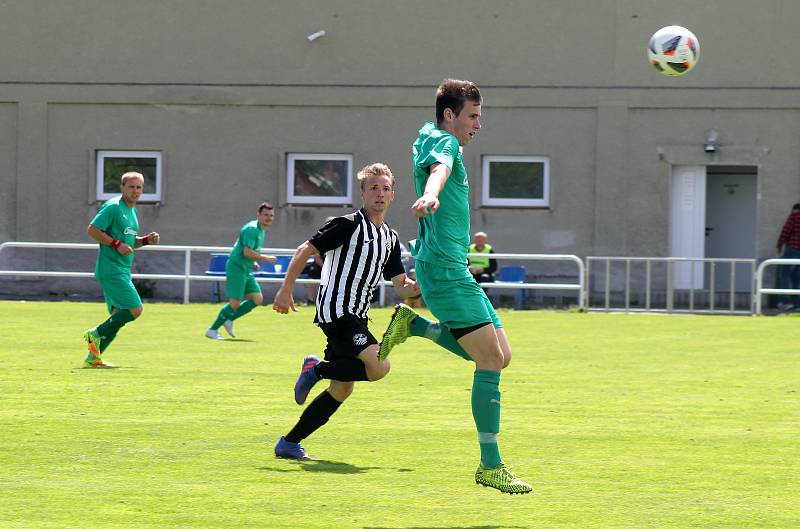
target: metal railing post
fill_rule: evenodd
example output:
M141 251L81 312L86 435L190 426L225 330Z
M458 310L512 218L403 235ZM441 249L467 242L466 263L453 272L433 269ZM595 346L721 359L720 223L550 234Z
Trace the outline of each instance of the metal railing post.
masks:
M691 267L690 272L690 280L689 303L690 311L694 311L694 299L695 279L696 267L698 263L692 259L690 262Z
M626 269L625 274L626 272L625 287L625 307L626 311L630 311L630 281L631 263L630 259L626 259Z
M667 260L667 282L666 289L667 287L666 298L666 308L667 312L672 312L674 300L673 299L674 292L673 287L673 269L674 269L672 260Z
M185 249L184 272L184 286L183 303L188 305L190 297L190 286L191 264L191 249Z
M715 307L715 279L716 261L712 260L710 263L709 294L709 310L713 312Z

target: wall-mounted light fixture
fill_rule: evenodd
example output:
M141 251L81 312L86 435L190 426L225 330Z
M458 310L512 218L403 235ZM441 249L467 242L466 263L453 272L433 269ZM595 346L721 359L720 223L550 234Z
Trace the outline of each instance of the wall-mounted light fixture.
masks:
M319 30L307 36L308 41L312 42L319 38L320 38L326 35L326 31L324 30Z
M704 143L703 148L704 152L709 153L715 153L720 144L719 139L719 134L717 130L712 128L706 131Z

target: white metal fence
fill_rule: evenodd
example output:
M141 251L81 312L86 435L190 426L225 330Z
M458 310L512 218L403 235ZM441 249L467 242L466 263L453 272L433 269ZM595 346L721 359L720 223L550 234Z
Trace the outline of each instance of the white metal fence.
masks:
M732 314L763 314L763 295L800 295L800 290L764 287L765 270L770 266L787 265L800 266L800 259L767 259L756 266L756 259L691 258L606 257L588 256L585 262L575 255L559 254L491 254L491 259L533 262L565 262L574 264L576 282L569 283L515 282L492 282L480 284L485 289L572 291L577 294L578 305L587 310L605 310L727 313ZM133 274L132 278L141 279L182 281L183 285L183 303L189 303L192 282L224 281L224 277L191 273L192 257L194 253L230 252L230 246L148 245L135 251L160 252L183 252L183 274L163 274L141 273ZM97 243L4 242L0 244L0 258L4 250L12 248L29 249L60 249L97 250ZM752 286L748 309L737 308L735 302L737 265L747 265ZM93 272L16 270L0 270L0 276L36 277L93 278ZM655 264L665 265L665 308L653 307L653 268ZM644 264L644 303L636 306L631 302L632 266L636 263ZM716 304L717 270L722 264L731 267L728 282L728 302L724 306ZM614 262L623 263L622 284L622 303L618 306L612 305L612 280L611 267ZM602 303L598 306L592 306L593 285L602 277ZM296 248L266 248L265 252L276 255L293 255ZM683 281L688 282L689 288L676 288L676 269L683 265ZM379 302L382 306L386 301L385 290L391 283L383 280L379 290ZM708 288L698 288L698 274L705 274L708 267ZM688 296L686 306L681 308L676 305L676 292ZM281 277L260 277L256 280L263 283L281 283ZM696 298L700 294L708 298L708 305L704 308L697 305ZM297 279L298 284L319 283L318 279ZM606 266L602 272L594 273L598 264ZM485 258L487 254L470 254L471 257Z
M189 303L192 281L225 281L224 276L214 276L191 274L192 253L230 252L232 247L206 246L159 245L149 245L136 249L136 251L159 252L182 252L184 256L184 269L182 274L159 274L143 273L131 274L134 279L170 280L183 281L183 303ZM579 304L582 304L583 282L583 261L575 255L492 254L492 258L497 259L536 261L560 261L573 262L577 267L575 276L579 281L573 284L527 283L509 283L495 282L481 284L485 288L557 290L572 290L578 293ZM7 248L97 250L98 244L89 243L5 242L0 245L0 257ZM38 270L0 270L0 276L67 277L92 278L94 274L89 272L50 271ZM274 255L293 255L296 248L265 248L263 252ZM379 288L379 304L384 305L386 301L385 289L392 282L382 281ZM281 283L283 279L279 277L265 278L256 277L257 281L264 283ZM297 284L319 283L319 279L298 279ZM479 257L485 257L485 254L473 254Z
M585 306L586 310L665 312L752 314L753 279L756 263L755 259L723 258L638 257L588 256L586 266L587 301ZM643 266L644 301L635 305L631 302L631 278L633 265ZM747 300L746 308L737 307L737 264L747 268L748 286L745 295ZM615 275L621 287L613 291L621 292L622 300L616 304L612 303L612 263L618 263L624 267L622 272ZM726 289L717 288L719 265L725 265L729 268ZM600 306L591 306L592 285L601 283L602 302ZM662 267L660 278L664 288L654 288L654 264ZM653 291L663 293L664 307L653 307ZM718 294L724 294L727 299L727 304L717 304ZM701 306L698 302L700 295L708 302ZM685 303L675 303L678 295L685 299ZM598 265L603 268L600 272L593 275Z
M777 258L766 260L759 264L755 277L756 284L754 305L756 315L762 315L762 303L763 295L773 294L784 295L800 295L800 289L791 289L769 288L764 288L764 272L767 267L779 265L789 265L800 266L800 259L782 259Z
M158 245L149 245L136 249L136 253L142 251L153 252L184 252L184 270L182 274L157 274L143 273L131 274L134 279L174 280L183 282L183 303L189 303L192 281L224 281L224 277L191 274L192 253L230 252L232 247L206 246ZM7 242L0 244L0 257L4 249L11 248L57 249L83 249L97 251L99 245L90 243L51 243L29 242ZM0 270L0 276L69 277L84 277L93 278L94 274L89 272L46 271L35 270ZM276 255L293 255L296 249L270 248L265 252ZM282 283L282 278L256 278L258 282L269 283ZM319 283L314 279L298 279L297 283Z

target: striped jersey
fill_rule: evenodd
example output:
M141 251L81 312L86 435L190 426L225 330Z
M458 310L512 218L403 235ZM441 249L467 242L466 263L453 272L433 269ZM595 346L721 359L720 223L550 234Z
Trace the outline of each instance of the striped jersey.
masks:
M399 237L385 222L379 228L369 220L363 208L351 214L334 218L324 225L309 241L324 256L324 260L316 302L315 322L330 323L346 315L366 319L381 277L387 280L405 272L402 264Z

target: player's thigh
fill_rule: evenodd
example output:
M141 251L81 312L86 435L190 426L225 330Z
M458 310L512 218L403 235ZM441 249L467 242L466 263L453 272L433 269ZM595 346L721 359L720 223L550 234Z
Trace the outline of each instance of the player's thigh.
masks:
M459 338L458 342L461 346L472 358L476 364L476 368L480 370L488 370L499 371L505 366L504 353L501 347L495 327L491 324L486 324Z
M246 282L245 287L245 292L244 296L250 299L258 305L261 305L263 302L263 297L261 289L259 284L253 274L249 274L249 277Z
M388 359L380 360L378 358L379 345L373 344L360 352L357 356L365 365L368 377L370 381L376 381L386 376L390 369L390 363Z
M141 308L142 304L141 298L136 289L130 276L114 276L106 278L97 278L102 288L109 313L112 313L114 308L121 309L137 309Z
M229 264L226 268L226 297L240 300L244 299L247 286L251 279L255 282L255 280L251 272L237 265Z
M506 334L504 328L496 328L496 333L499 345L503 354L503 367L507 367L510 363L512 358L512 352L511 347Z

